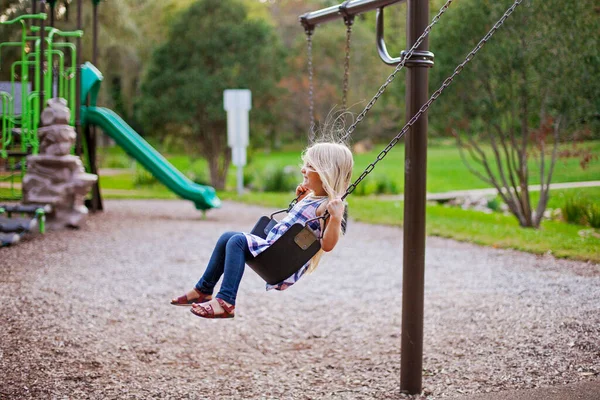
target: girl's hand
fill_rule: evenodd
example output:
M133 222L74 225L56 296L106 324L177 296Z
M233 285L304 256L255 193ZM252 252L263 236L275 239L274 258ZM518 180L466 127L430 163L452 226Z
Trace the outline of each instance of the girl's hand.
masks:
M302 200L309 192L309 189L305 186L301 184L297 186L296 191L296 197L299 197L298 200Z
M336 198L334 199L329 201L327 205L327 210L333 219L335 219L341 221L343 217L343 214L345 206L341 198Z

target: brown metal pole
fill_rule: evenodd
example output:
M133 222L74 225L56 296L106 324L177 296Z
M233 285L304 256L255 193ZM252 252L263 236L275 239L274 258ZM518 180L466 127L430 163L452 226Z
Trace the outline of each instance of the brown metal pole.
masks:
M425 113L412 127L406 136L405 159L405 182L403 274L401 355L401 391L416 394L422 392L423 328L424 292L425 230L427 131L427 114ZM406 83L406 117L408 121L428 99L428 70L426 65L417 62L408 64ZM407 47L410 48L428 25L429 2L424 0L408 0L407 21ZM426 38L417 50L428 51L428 41Z
M50 13L49 26L54 27L55 19L55 3L50 3Z
M97 141L97 131L95 126L86 125L85 134L87 144L89 161L90 163L90 173L98 175L97 164L97 156L96 158L97 151L96 147ZM93 35L92 42L93 40L92 63L97 66L98 64L98 1L93 0ZM101 211L103 210L103 205L100 188L99 180L92 186L92 195L90 207L92 212Z

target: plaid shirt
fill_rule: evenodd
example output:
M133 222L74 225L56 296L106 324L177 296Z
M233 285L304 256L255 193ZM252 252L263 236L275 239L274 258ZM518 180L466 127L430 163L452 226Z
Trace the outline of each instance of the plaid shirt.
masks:
M289 212L285 218L275 225L264 239L254 235L245 233L249 249L253 256L256 256L267 249L295 223L305 223L309 220L315 218L317 209L323 202L327 200L327 196L319 197L308 195L294 206ZM273 285L267 284L267 290L275 289L278 290L284 290L298 281L308 268L310 264L310 260L295 273L283 281ZM321 227L320 220L309 222L309 226L319 237L321 234Z

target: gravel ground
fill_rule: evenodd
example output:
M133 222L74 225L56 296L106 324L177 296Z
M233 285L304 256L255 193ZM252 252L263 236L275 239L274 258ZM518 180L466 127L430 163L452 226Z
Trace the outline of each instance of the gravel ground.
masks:
M397 228L351 223L348 236L325 258L318 270L285 292L265 292L261 279L248 269L241 285L235 319L214 321L194 317L187 308L169 306L169 299L191 288L201 273L219 234L227 230L249 229L265 209L226 202L221 210L213 210L204 220L188 201L105 201L106 212L91 216L84 228L74 231L52 232L0 250L0 399L319 399L383 399L402 398L399 387L400 365L402 231ZM600 372L600 266L472 245L439 238L428 238L426 265L424 365L423 398L435 399L466 394L559 385L598 379Z

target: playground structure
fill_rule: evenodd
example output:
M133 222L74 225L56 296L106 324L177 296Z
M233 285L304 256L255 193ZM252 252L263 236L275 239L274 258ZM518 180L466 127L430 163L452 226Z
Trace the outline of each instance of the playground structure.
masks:
M453 0L448 0L431 24L427 25L429 12L428 3L408 0L408 44L411 48L396 60L388 56L383 39L383 7L402 0L345 1L342 5L303 15L301 21L307 33L310 51L310 37L317 24L342 17L347 21L355 15L378 8L378 48L384 63L397 66L394 72L348 130L348 135L362 119L392 80L396 72L405 65L410 68L407 74L407 122L396 136L348 189L343 198L352 193L356 186L410 129L411 134L407 136L405 180L407 193L404 210L404 258L402 328L402 350L401 389L412 394L421 392L422 366L425 227L425 191L427 132L426 112L429 107L454 78L521 2L517 0L466 58L444 82L442 86L429 97L427 93L427 68L433 67L433 54L427 51L427 36L431 28ZM82 67L80 97L90 97L90 105L85 107L77 103L75 109L80 112L83 125L98 125L131 155L139 161L160 180L182 197L192 200L199 210L218 206L219 202L211 188L194 187L132 129L112 111L96 106L97 92L103 75L91 64ZM91 170L96 167L94 157L89 155L94 144L90 141L86 143ZM53 85L41 85L51 91ZM344 84L347 89L347 69ZM33 118L32 123L40 122ZM43 36L44 26L40 30ZM49 54L53 53L50 45Z
M11 81L0 85L0 125L1 129L0 156L0 201L23 201L21 205L11 204L0 206L0 214L5 213L7 218L0 218L1 245L15 244L21 236L39 227L42 233L46 214L50 220L56 216L56 205L45 202L33 203L32 199L48 199L52 197L30 196L26 194L29 158L38 156L40 152L40 128L43 119L40 112L51 99L59 99L68 109L68 121L63 121L75 131L75 139L65 154L83 159L86 170L92 174L97 174L96 162L95 135L90 135L90 127L98 126L130 155L146 168L162 183L181 197L192 201L197 209L202 211L221 206L213 188L196 184L191 181L173 166L115 113L96 104L103 76L91 63L80 64L80 40L83 35L83 30L66 32L44 24L50 14L50 25L53 21L55 2L50 2L50 13L26 14L0 23L4 25L16 25L20 27L20 41L0 43L0 68L10 67ZM85 202L94 211L103 210L98 182L94 182L93 194ZM18 48L20 55L19 59L10 65L2 62L3 50L9 47ZM98 2L94 0L94 46L96 46L97 16L96 9ZM81 26L81 0L78 9L78 25ZM35 12L37 2L33 0L31 9ZM24 218L17 219L12 216L21 214ZM47 4L41 2L42 12ZM82 210L86 207L81 204L78 208ZM77 44L70 42L76 38Z

